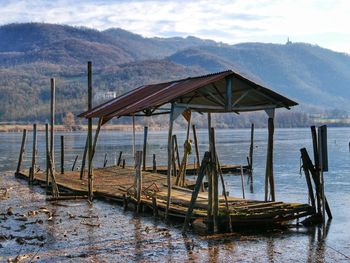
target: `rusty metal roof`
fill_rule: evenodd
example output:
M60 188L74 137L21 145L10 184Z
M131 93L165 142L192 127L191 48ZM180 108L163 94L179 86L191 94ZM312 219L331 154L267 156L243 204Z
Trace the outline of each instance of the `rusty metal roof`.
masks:
M263 110L273 108L280 108L282 107L289 108L298 104L297 103L245 77L230 70L222 72L201 76L177 80L164 83L154 84L141 86L120 96L95 107L89 111L80 114L79 117L92 118L103 118L104 123L114 117L126 116L141 113L147 116L158 114L161 106L170 103L193 111L204 112L237 112ZM228 96L230 107L225 107L225 103L227 104ZM228 82L231 90L227 89Z

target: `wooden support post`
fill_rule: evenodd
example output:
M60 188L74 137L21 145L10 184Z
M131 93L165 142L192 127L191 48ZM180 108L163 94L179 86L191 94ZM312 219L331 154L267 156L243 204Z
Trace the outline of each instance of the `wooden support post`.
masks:
M61 174L64 174L64 137L63 135L59 138L61 138Z
M22 138L20 151L19 156L16 172L16 176L20 172L23 159L24 152L25 152L26 136L27 132L25 128L23 131L23 133Z
M302 165L304 172L308 188L309 197L311 202L311 204L315 211L316 211L316 207L315 200L313 192L313 189L310 176L309 169L307 162L307 152L305 148L301 148L303 149L300 149L302 161L303 165Z
M226 211L227 213L229 225L229 231L232 232L232 222L229 210L229 207L227 195L226 188L223 175L221 168L220 162L217 153L216 154L216 158L218 170L221 180L223 193L225 200Z
M92 161L93 152L92 137L92 118L88 118L88 200L91 202L93 199L93 180ZM88 110L92 110L92 65L91 61L89 61L87 71L88 69Z
M51 190L53 197L57 197L59 196L59 192L58 187L56 181L55 174L55 170L53 169L53 165L51 156L49 156L49 165L51 180L51 186L52 190Z
M200 165L200 160L199 151L198 140L197 136L196 129L195 125L192 125L193 134L195 147L196 157L196 166L197 170L199 169Z
M313 146L314 162L316 171L318 172L319 170L320 165L319 162L318 144L318 140L317 136L316 127L314 126L310 126L311 130Z
M122 166L123 170L125 167L126 161L124 160L126 159L123 159Z
M213 175L210 165L207 169L208 190L208 205L207 209L208 225L208 231L212 232L214 230L213 207L214 203L213 205ZM211 113L208 113L208 136L209 144L210 162L211 165L212 142L211 135L212 137L211 128Z
M176 154L176 159L179 170L181 165L180 160L179 149L178 145L177 138L176 134L172 136L174 136L174 142Z
M152 196L152 201L153 215L155 217L159 216L158 215L157 201L156 196Z
M78 158L79 156L80 155L76 155L75 159L72 166L71 171L74 171L75 166Z
M86 158L88 150L88 144L89 140L88 139L88 135L86 141L86 142L83 155L82 160L82 162L80 172L80 180L84 179L83 178L84 172L85 170Z
M37 142L37 127L36 123L34 124L33 125L33 143L32 160L32 166L31 164L32 170L29 179L29 184L32 184L34 180L34 176L36 171L36 160Z
M212 211L213 213L213 221L214 231L216 231L218 227L218 218L219 200L218 195L219 197L218 186L218 179L217 164L216 162L217 158L216 154L215 137L215 132L214 127L210 129L211 134L210 138L211 152L211 157L210 161L211 167L212 180L213 207Z
M142 157L143 159L142 153L143 155L142 151L136 151L136 159L135 157L136 166L135 164L137 183L137 212L140 212L141 199L142 185L142 169L141 171L142 163Z
M251 180L253 180L252 172L253 170L253 159L254 143L254 123L252 123L251 126L251 132L250 141L249 158L249 167L251 175Z
M56 90L55 83L55 79L53 78L52 77L50 81L51 85L51 96L50 115L50 153L53 172L54 171L56 170L55 165L55 160L54 143L55 121L55 88Z
M147 142L148 132L148 128L146 125L144 128L144 135L143 150L143 171L147 170L146 169L146 163L147 147Z
M136 138L135 123L135 117L136 116L132 115L132 151L134 160L135 160L136 143Z
M172 160L172 154L173 150L172 143L172 134L173 130L174 114L174 105L172 102L171 106L171 110L169 118L169 123L168 140L168 144L167 148L168 154L167 175L167 201L165 215L165 219L168 219L168 214L171 201L171 190L172 184L171 180Z
M269 201L269 193L271 198L270 201L275 201L274 177L273 168L273 146L274 126L274 110L270 112L268 112L269 117L268 120L268 135L267 156L266 162L265 181L265 201Z
M122 157L122 151L120 151L117 163L117 166L120 166L121 165Z
M50 169L49 164L50 164L49 160L50 156L50 149L49 138L50 140L49 133L49 126L47 122L45 125L45 137L46 155L46 181L45 179L46 185L46 192L48 191L50 176L49 178Z
M243 168L241 164L240 169L241 182L242 192L242 196L244 200L245 198L245 190L244 185L245 185L244 181Z
M153 170L152 168L153 173L156 173L157 171L156 159L156 155L154 153L153 156Z
M105 153L103 165L103 167L107 167L106 166L108 160L107 159L107 153Z
M205 152L204 157L201 164L197 178L194 190L193 190L191 199L186 215L184 223L182 230L182 232L185 232L186 231L190 221L195 204L196 201L203 181L203 179L207 170L210 156L210 154L209 152Z

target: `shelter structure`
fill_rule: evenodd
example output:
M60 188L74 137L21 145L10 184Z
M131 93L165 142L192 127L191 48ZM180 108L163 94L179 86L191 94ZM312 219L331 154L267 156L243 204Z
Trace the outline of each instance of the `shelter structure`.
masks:
M265 201L275 201L274 181L273 170L273 143L275 110L279 108L284 108L289 109L298 103L281 95L231 70L218 73L160 83L141 86L118 97L110 100L87 111L78 116L90 119L99 118L99 126L105 124L114 117L131 116L149 116L165 114L169 115L168 148L167 146L168 155L167 186L168 192L167 209L171 201L171 176L173 165L172 159L173 149L172 144L173 124L176 118L182 114L188 122L190 128L191 112L208 113L208 127L210 132L211 126L211 113L234 113L258 111L265 111L268 116L268 142L266 163L265 184Z

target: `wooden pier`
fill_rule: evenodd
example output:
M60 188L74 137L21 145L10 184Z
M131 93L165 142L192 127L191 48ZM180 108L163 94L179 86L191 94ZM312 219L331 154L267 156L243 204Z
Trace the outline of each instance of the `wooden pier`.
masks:
M269 202L253 200L249 200L227 196L229 207L227 212L224 196L219 195L219 226L220 230L224 231L228 229L228 214L232 224L232 228L246 226L263 227L279 225L295 219L304 217L314 214L314 209L308 204L276 202ZM123 203L126 207L133 208L137 206L137 200L135 197L134 185L135 171L134 169L113 166L99 169L94 169L94 197L115 201L119 203ZM149 211L160 217L164 216L167 204L167 179L165 175L157 173L146 172L142 172L141 203L142 211ZM88 182L86 176L80 181L80 173L75 171L66 171L65 174L56 173L56 183L61 191L67 191L71 195L88 195ZM168 216L183 220L185 218L192 196L192 190L184 187L173 186L171 199ZM192 223L195 219L204 222L207 220L208 192L200 192L196 201L191 218ZM35 174L34 180L38 182L45 188L46 175L44 171L40 171ZM28 179L29 170L22 170L16 175L20 178ZM186 184L190 186L196 183L186 179ZM172 177L172 186L177 178Z

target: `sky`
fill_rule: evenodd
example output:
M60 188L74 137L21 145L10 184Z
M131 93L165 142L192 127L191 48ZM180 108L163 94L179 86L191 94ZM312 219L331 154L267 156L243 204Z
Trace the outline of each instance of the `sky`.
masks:
M45 1L41 0L0 0L0 25L17 22L40 22L64 24L76 26L83 26L102 30L113 27L118 27L148 37L194 36L232 44L246 42L285 43L288 38L293 42L305 42L317 45L337 51L350 53L350 1L346 0L217 0L210 1L204 0L193 1L189 0L168 1L146 0L86 0L82 1L66 0Z

